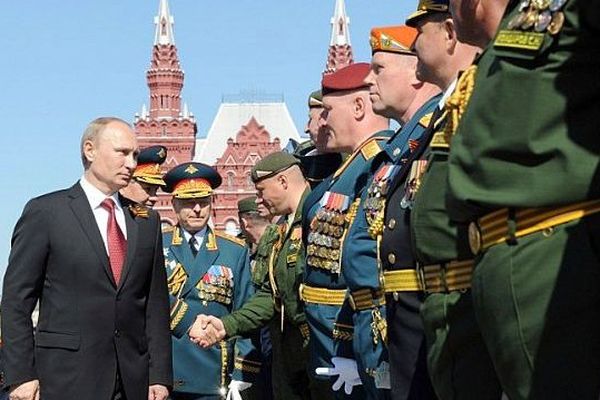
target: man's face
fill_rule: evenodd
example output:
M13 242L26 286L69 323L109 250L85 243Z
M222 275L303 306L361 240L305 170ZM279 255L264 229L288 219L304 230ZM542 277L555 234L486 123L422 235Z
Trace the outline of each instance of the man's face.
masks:
M265 207L271 215L283 215L287 212L285 207L287 192L280 175L277 175L258 182L255 185L257 193L257 201L256 199L260 213L261 206Z
M418 82L416 78L416 57L409 55L403 55L394 53L378 51L373 55L371 63L371 69L365 81L369 88L369 94L372 105L373 111L378 114L388 118L397 118L405 113L414 99L416 89L414 85Z
M136 159L139 152L135 135L129 126L118 121L114 121L105 126L102 132L98 135L94 141L88 141L84 143L84 150L89 163L88 171L94 178L113 193L128 185L137 163Z
M352 93L332 93L323 97L323 109L319 121L319 135L322 139L327 152L339 152L344 150L347 145L350 127L353 122L352 113L352 101L353 97Z
M258 243L262 234L264 231L265 225L263 224L257 223L257 219L252 217L248 214L241 214L239 217L240 227L246 238L249 243Z
M309 110L308 120L305 129L305 133L308 133L318 152L322 153L325 149L326 142L324 140L325 138L323 134L319 135L319 121L323 108L321 107L311 107Z
M266 207L262 201L257 198L255 202L256 202L257 206L257 212L261 217L266 218L271 221L273 216L271 213L267 207Z
M438 80L436 71L444 64L446 52L446 33L442 22L437 22L427 17L425 17L418 21L416 27L419 32L414 44L414 49L417 54L418 59L417 66L417 78L422 81L430 82L435 84Z
M185 199L173 198L173 206L176 213L179 224L182 227L188 232L193 234L203 229L208 223L211 212L211 196L194 199Z
M138 181L137 179L133 178L125 188L121 189L121 194L130 199L138 203L146 205L148 207L152 208L158 199L157 194L158 186L149 184L145 182Z

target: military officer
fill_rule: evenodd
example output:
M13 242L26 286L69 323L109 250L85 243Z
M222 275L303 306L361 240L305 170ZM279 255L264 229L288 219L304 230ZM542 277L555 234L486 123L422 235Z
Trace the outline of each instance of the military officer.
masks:
M384 220L384 213L387 207L392 207L389 197L393 193L394 181L420 140L432 118L432 113L440 98L435 96L440 90L418 81L416 77L416 58L411 48L417 33L413 28L403 26L374 28L371 33L371 42L373 53L372 72L368 78L374 110L399 119L403 128L393 136L383 150L372 161L366 188L362 193L358 209L343 244L342 259L342 273L348 285L349 297L343 308L352 312L353 346L361 379L370 398L419 399L432 399L432 392L426 370L424 357L420 351L423 333L418 313L420 301L416 287L414 267L409 263L398 264L396 268L409 268L408 272L400 271L401 278L387 282L390 290L411 290L396 297L398 305L393 304L391 312L399 321L392 321L389 335L385 320L386 316L384 289L382 285L383 273L380 269L378 256L382 253L381 243L385 222L387 230L405 232L407 221L402 216ZM409 253L409 239L405 235L395 239L395 252L402 254ZM392 79L396 91L391 91L382 84ZM390 381L390 363L394 371ZM397 302L391 296L386 301ZM409 96L408 102L400 94ZM404 279L403 275L409 275L409 279ZM390 355L388 362L388 347Z
M163 233L164 251L171 305L171 325L173 349L174 381L172 396L174 400L184 400L218 398L227 393L227 385L231 379L231 390L248 387L261 366L259 360L248 340L220 342L218 346L208 349L201 349L189 340L187 333L198 314L208 314L221 317L239 308L252 293L252 288L247 248L242 240L215 231L207 225L211 214L211 197L213 190L221 184L221 177L214 169L201 163L188 162L171 169L165 176L165 191L173 194L173 205L179 223L173 228Z
M276 152L265 157L254 166L251 174L256 187L259 203L265 204L271 213L283 217L278 223L278 238L273 247L268 262L268 274L260 290L239 310L220 319L208 316L199 316L195 325L190 332L190 336L203 346L208 346L223 338L244 335L268 323L270 330L273 347L273 390L275 399L320 399L329 397L329 387L313 379L307 370L307 347L309 332L302 303L299 298L298 291L302 276L301 264L297 260L301 253L302 237L301 211L305 200L310 191L309 185L302 173L299 160L289 153Z
M440 119L433 137L423 150L423 154L412 163L409 186L410 196L414 199L410 216L411 237L418 270L425 296L421 312L427 340L429 372L439 399L501 399L501 390L495 375L492 363L480 333L472 308L470 288L473 262L471 253L459 238L466 235L466 225L453 223L449 220L445 207L447 164L450 142L446 137L458 117L455 107L455 100L463 90L463 80L457 85L459 72L468 68L477 49L457 41L457 25L449 13L447 0L435 2L421 2L416 12L409 16L407 23L416 27L420 33L416 40L415 47L419 61L419 70L425 78L438 85L445 93L438 107L446 112L448 117ZM503 6L501 0L489 3L484 12ZM462 39L470 38L473 32L486 32L482 29L463 32ZM440 49L455 48L454 52L440 51ZM495 26L488 27L495 32Z
M137 165L133 173L132 178L127 186L123 188L119 191L122 195L139 204L138 210L143 210L143 206L152 208L157 200L156 194L158 189L165 186L161 170L161 166L166 159L167 153L166 147L158 145L142 149L139 154L137 160Z
M353 358L351 341L341 341L345 348L334 354L334 335L338 332L334 327L335 318L345 298L346 285L341 274L340 250L347 226L347 218L351 217L352 202L362 189L365 182L364 172L368 163L381 149L393 132L387 129L389 125L388 119L373 112L364 80L369 71L369 65L365 63L356 63L323 77L322 84L324 110L322 114L319 129L325 138L323 151L350 154L345 161L332 176L316 187L306 200L303 212L303 232L305 237L306 255L302 260L304 264L304 282L300 290L311 334L310 349L310 370L313 374L315 369L321 367L332 367L332 357ZM345 378L343 373L333 381L339 397L347 397L344 390L339 390ZM353 389L352 397L363 399L365 395L362 388ZM338 365L343 360L337 358L333 361Z
M600 149L596 117L600 111L600 59L589 55L597 53L600 3L596 1L559 0L551 1L510 2L502 19L499 30L477 63L460 104L471 95L453 139L449 161L448 210L453 221L469 224L469 243L476 261L472 283L473 308L503 389L510 399L597 399L600 392L600 281L598 273L600 265L600 185L599 162Z

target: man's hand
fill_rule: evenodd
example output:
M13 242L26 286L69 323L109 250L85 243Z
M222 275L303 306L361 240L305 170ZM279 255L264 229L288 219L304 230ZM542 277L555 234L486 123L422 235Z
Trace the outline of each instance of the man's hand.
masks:
M226 337L226 332L223 323L219 318L209 315L199 314L196 319L188 333L188 334L193 342L205 348L211 347Z
M169 394L168 390L165 386L158 384L153 385L149 386L148 396L148 400L166 400Z
M11 386L9 394L9 400L39 400L39 380L33 380L17 385Z
M354 386L363 385L358 372L356 361L352 359L340 357L333 357L331 360L334 366L333 368L320 367L315 370L317 375L326 376L332 376L339 375L337 379L332 386L333 391L338 391L344 384L344 390L347 395L351 394Z

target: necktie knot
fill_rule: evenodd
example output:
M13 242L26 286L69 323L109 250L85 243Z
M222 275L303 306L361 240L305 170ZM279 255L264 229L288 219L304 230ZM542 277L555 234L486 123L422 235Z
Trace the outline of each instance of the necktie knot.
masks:
M103 200L100 205L110 213L112 213L113 212L115 208L115 204L112 198L107 198Z

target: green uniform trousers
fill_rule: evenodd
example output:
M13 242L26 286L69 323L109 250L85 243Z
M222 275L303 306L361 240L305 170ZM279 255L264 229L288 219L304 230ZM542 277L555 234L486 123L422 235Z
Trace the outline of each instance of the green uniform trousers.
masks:
M513 243L503 243L490 248L480 256L475 269L472 290L475 315L504 391L511 400L532 399L547 400L558 399L597 400L600 393L600 216L596 214L583 219L563 224L548 230L519 238Z
M424 300L421 311L427 343L428 355L428 368L433 385L439 400L497 400L501 398L502 391L494 370L492 362L482 338L474 315L471 295L470 291L463 292L456 291L448 293L439 293L429 294Z
M307 369L308 364L308 348L303 345L304 339L298 327L294 326L286 321L282 333L280 327L280 314L276 313L270 324L270 329L272 345L272 373L273 395L274 400L309 400L334 399L333 392L329 381L319 380L312 378Z

